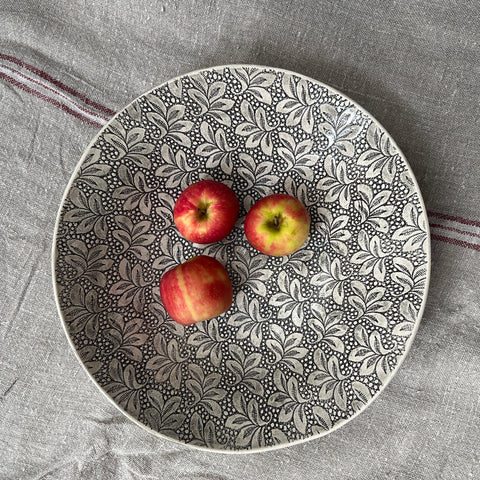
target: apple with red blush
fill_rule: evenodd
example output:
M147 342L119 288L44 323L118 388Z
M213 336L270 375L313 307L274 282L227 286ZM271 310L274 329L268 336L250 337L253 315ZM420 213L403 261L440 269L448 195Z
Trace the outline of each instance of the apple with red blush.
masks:
M256 202L248 212L245 219L244 228L247 239L253 247L265 254L273 256L282 256L291 254L300 249L308 238L310 227L310 217L306 208L298 199L290 195L282 193L278 193L263 198Z
M160 284L160 294L164 307L171 318L180 324L188 325L216 317L228 310L232 304L233 298L233 291L231 281L224 266L215 258L204 255L200 255L192 258L168 271L162 276Z
M214 243L223 239L231 232L237 220L239 212L239 202L234 192L226 185L220 182L212 180L202 180L188 186L180 195L175 203L173 215L175 224L183 237L192 242L202 244Z

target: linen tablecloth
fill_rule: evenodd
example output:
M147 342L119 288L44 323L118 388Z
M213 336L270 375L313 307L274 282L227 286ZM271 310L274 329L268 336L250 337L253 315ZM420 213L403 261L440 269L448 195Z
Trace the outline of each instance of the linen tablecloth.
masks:
M140 478L199 479L308 478L379 479L480 478L480 291L479 284L480 258L480 8L478 2L465 0L335 2L324 0L290 1L111 1L107 2L50 0L10 1L0 2L0 275L0 479L121 479ZM196 450L157 437L128 420L102 394L85 373L68 344L55 304L52 285L51 248L56 216L65 188L82 153L101 126L134 98L166 80L200 68L235 63L266 65L295 71L331 85L359 103L382 123L406 155L418 180L428 210L432 241L432 274L426 310L411 350L394 379L368 409L343 427L322 438L275 451L235 456Z

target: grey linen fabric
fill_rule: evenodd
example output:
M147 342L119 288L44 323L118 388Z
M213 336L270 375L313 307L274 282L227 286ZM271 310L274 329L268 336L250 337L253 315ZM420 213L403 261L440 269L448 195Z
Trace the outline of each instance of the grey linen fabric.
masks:
M408 357L391 383L367 410L340 429L320 439L274 451L245 455L228 455L199 451L158 438L131 422L109 402L85 374L68 343L56 309L51 276L51 246L57 210L70 177L82 153L99 129L0 77L0 273L0 479L128 479L132 478L291 479L317 478L370 479L451 479L480 478L480 328L479 249L438 235L432 241L433 270L425 315ZM234 63L248 63L286 68L312 77L341 90L371 112L394 137L415 171L428 211L479 222L480 196L480 106L480 9L476 1L337 2L308 0L303 2L273 1L112 1L106 2L38 0L12 2L0 1L0 52L32 65L95 102L117 111L139 95L170 78L199 68ZM471 234L471 246L479 239Z

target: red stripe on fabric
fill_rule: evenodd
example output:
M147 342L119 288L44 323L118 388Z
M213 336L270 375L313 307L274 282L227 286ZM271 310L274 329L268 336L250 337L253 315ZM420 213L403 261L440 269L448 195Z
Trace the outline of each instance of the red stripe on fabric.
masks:
M465 248L468 248L480 251L480 245L475 244L444 236L435 234L431 234L431 238L435 240L440 241L458 246Z
M475 234L477 233L461 230L456 228L438 224L430 223L430 227L433 228L438 228L463 234L475 237L480 238L480 234Z
M78 98L87 104L108 115L112 116L116 114L116 112L88 98L84 95L78 92L72 88L55 79L55 78L33 66L26 63L21 60L9 55L7 55L0 53L0 58L10 61L28 70L42 78L50 82L59 88L72 95Z
M453 221L467 225L476 226L480 227L480 221L471 220L463 218L458 216L454 216L435 212L428 211L427 213L429 217L430 216L442 219Z
M40 82L30 77L8 67L6 67L10 72L14 73L27 80L51 92L64 98L69 102L74 105L80 110L84 112L93 116L96 116L108 122L109 119L97 113L88 110L77 103L73 101L61 93Z
M78 118L87 123L100 128L104 126L103 125L85 116L63 104L53 99L22 83L7 75L0 71L0 78L2 78L13 85L23 90L56 106L66 112Z

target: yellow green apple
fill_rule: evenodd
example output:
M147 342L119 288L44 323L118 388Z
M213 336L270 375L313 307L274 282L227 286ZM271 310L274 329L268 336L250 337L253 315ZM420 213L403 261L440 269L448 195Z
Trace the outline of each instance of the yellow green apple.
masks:
M278 256L288 255L300 249L308 238L310 226L310 217L304 205L296 198L287 194L279 193L262 198L253 205L247 214L245 219L244 228L247 239L254 248L267 255Z

